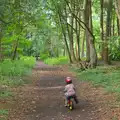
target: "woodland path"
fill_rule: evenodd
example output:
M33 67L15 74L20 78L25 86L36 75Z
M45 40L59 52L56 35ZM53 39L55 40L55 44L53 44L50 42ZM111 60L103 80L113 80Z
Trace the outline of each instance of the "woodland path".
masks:
M91 91L89 87L85 85L86 83L78 81L74 73L68 71L66 67L55 67L46 65L42 62L38 62L36 66L33 70L31 76L24 78L33 82L31 84L20 87L19 90L17 87L15 90L18 94L14 100L13 106L10 113L9 118L9 120L108 120L101 117L104 117L100 115L98 106L94 103L94 99L93 101L89 99L89 97L93 97L89 95ZM63 90L65 85L64 80L66 76L69 76L73 78L73 82L75 85L77 89L77 95L79 100L79 104L75 105L75 109L73 111L69 111L68 109L64 107L64 103L63 101L64 95ZM98 95L99 91L98 91L94 88L92 91L96 91Z

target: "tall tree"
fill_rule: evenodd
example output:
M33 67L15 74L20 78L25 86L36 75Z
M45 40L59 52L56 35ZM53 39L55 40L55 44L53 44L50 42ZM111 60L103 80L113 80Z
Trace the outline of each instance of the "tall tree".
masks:
M109 39L111 35L111 20L112 16L111 18L112 14L112 8L111 10L112 6L112 0L110 1L108 1L107 7L107 11L106 24L106 36L104 44L104 56L103 54L105 64L109 64L110 61L109 56L109 52L108 45Z
M89 47L89 50L88 51L90 52L88 57L89 59L87 60L90 60L91 66L94 67L97 65L97 55L94 42L95 39L94 36L92 36L88 30L87 28L86 30L86 37L87 41L86 41ZM91 0L86 0L85 9L86 12L85 15L86 13L85 17L85 21L86 25L89 29L92 33L93 32L92 17L92 10L91 6L92 8L91 3L92 3Z
M84 20L87 27L89 28L90 16L90 7L88 1L89 0L85 0L85 1L84 5L85 3L84 11ZM89 41L90 37L89 36L89 32L87 28L86 27L85 33L86 31L85 35L86 35L85 39L86 37L86 50L87 48L86 53L86 58L89 63L90 61L90 45Z
M101 54L103 60L104 58L103 59L104 49L104 15L103 17L104 11L103 13L104 1L102 0L100 0L101 7L100 16L100 29L101 35L102 47L101 45L102 50L101 48Z

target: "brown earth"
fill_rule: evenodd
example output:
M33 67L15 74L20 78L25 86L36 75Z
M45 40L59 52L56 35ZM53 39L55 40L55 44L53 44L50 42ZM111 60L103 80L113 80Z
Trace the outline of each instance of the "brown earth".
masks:
M115 101L115 98L113 94L109 94L105 92L102 88L96 88L94 87L89 83L77 80L75 73L70 72L67 67L55 67L46 65L42 62L38 62L35 68L34 68L31 76L24 78L28 80L32 81L32 83L28 85L24 85L24 86L18 88L14 88L13 90L16 94L16 98L15 96L13 100L12 98L12 103L7 102L7 104L10 104L10 112L8 120L118 120L112 118L116 116L113 110L115 109L112 106ZM64 95L63 91L65 85L64 80L66 76L69 76L73 78L73 82L75 85L77 89L77 95L79 99L79 104L75 105L75 109L73 111L69 111L68 109L64 107ZM119 111L118 108L115 110Z

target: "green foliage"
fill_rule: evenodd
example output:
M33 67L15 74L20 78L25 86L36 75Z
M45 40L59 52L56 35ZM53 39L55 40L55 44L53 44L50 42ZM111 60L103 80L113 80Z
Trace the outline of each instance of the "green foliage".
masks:
M117 115L116 115L111 119L114 120L119 120Z
M26 83L26 81L25 81L20 77L16 76L18 77L12 77L4 76L0 76L0 83L1 85L14 86L18 86L22 85Z
M34 48L34 51L40 51L40 49L42 45L40 47L40 43L35 45L36 46L32 46L33 41L39 36L36 35L40 33L37 31L42 31L44 26L46 26L46 31L48 28L46 25L48 25L46 21L46 16L41 8L42 6L42 1L37 1L29 0L29 2L23 1L19 1L15 0L13 1L5 0L1 0L0 3L0 23L1 30L0 37L2 45L1 47L3 48L2 55L6 57L10 57L12 58L14 52L15 54L15 48L17 48L16 51L17 51L15 57L16 58L20 56L21 55L33 55L32 53L33 47L35 47L37 48ZM39 35L41 37L44 33L43 33ZM49 31L45 32L47 33ZM43 35L43 36L47 36L45 35ZM39 39L36 40L39 41Z
M40 60L44 60L48 58L49 58L49 53L41 53L40 56Z
M0 98L5 98L13 96L12 92L11 92L7 90L1 90L0 93Z
M32 57L23 56L19 59L22 60L24 62L24 66L31 68L33 68L33 66L34 66L36 62L35 57L30 56Z
M100 86L104 87L107 91L113 92L117 92L120 93L120 83L119 85L120 81L120 68L116 68L118 69L111 67L113 68L108 68L104 67L106 68L102 67L100 67L96 69L89 70L83 71L85 72L78 73L79 78L82 80L86 80L90 81L96 86Z
M16 85L20 85L24 83L24 82L21 77L23 75L29 73L27 72L31 72L30 71L35 64L35 58L33 57L21 57L20 60L10 61L12 60L8 59L4 60L1 64L0 62L0 83L4 85L13 85L11 86Z
M0 120L7 120L7 119L9 112L9 111L5 109L1 109L0 112Z
M120 49L120 36L113 36L112 38L111 36L109 48L110 48L110 55L109 55L112 60L120 60L120 51L119 53Z
M69 61L67 57L60 57L56 58L49 58L44 61L45 63L51 65L55 65L68 64L68 60Z
M19 60L12 61L8 59L3 61L4 62L0 63L0 71L1 75L6 76L20 76L24 74L28 69L33 67L35 63L35 59L32 57L28 58L30 57L23 57Z
M0 115L6 115L4 116L8 115L8 110L0 110Z

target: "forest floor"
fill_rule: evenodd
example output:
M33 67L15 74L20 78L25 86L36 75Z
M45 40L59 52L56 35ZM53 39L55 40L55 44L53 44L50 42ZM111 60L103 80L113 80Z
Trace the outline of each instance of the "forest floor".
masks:
M77 80L75 73L69 71L67 66L62 67L60 66L48 66L41 62L38 62L36 66L32 71L32 75L28 76L27 75L24 79L32 81L32 83L16 88L12 89L13 92L16 93L15 97L14 97L10 100L6 100L6 101L2 103L3 108L8 108L10 111L9 115L8 120L117 120L116 118L116 114L113 108L112 107L112 103L114 103L115 99L114 95L110 93L106 93L103 89L104 88L98 88L94 87L91 83L86 82ZM63 91L65 85L64 80L66 76L69 76L73 78L73 82L75 85L77 89L77 95L79 100L79 104L75 105L75 109L73 111L69 111L65 106L64 108L64 95ZM1 100L0 103L1 105Z

